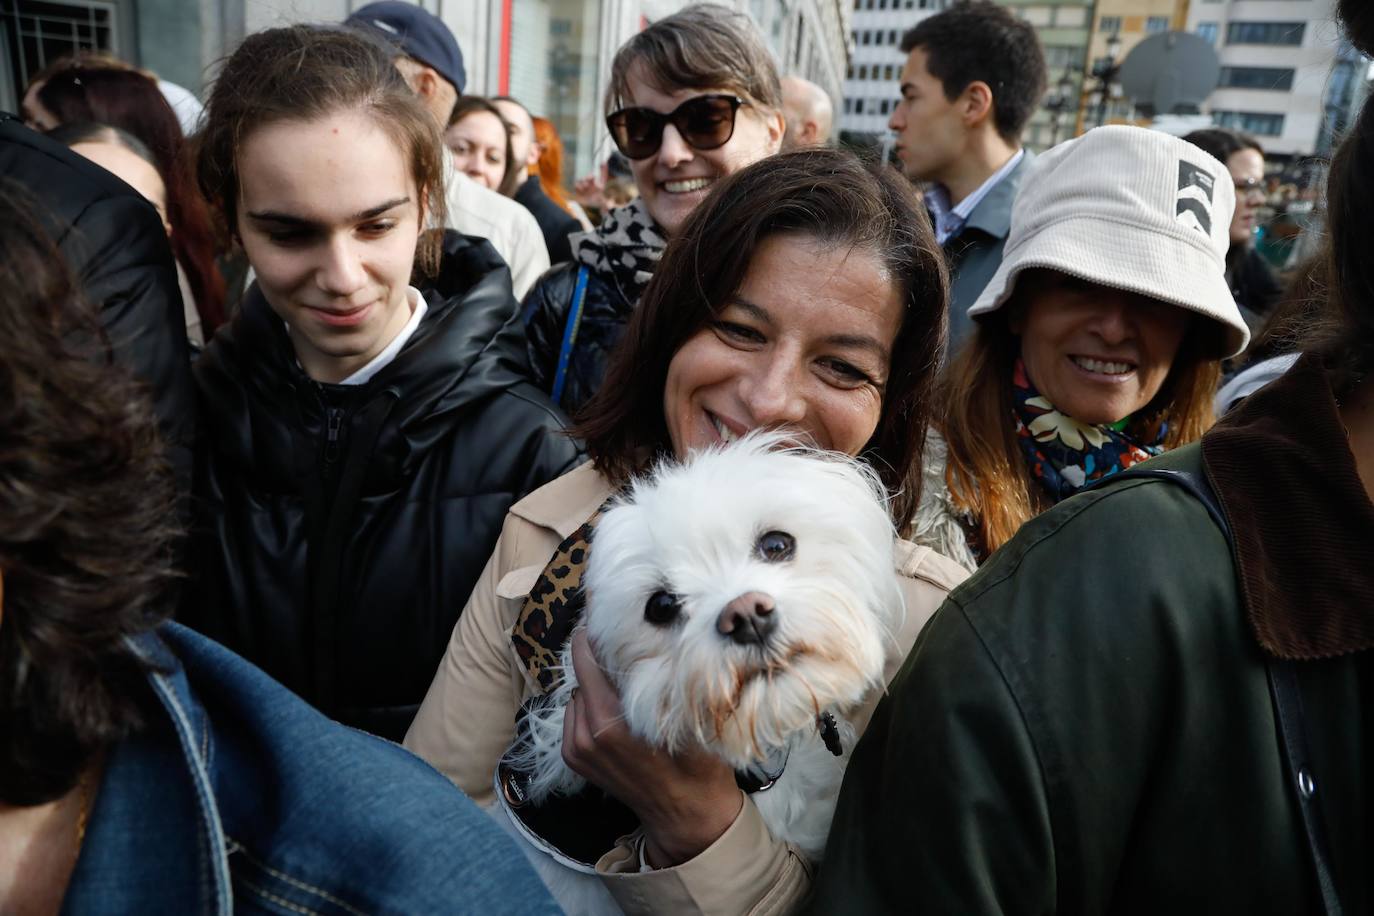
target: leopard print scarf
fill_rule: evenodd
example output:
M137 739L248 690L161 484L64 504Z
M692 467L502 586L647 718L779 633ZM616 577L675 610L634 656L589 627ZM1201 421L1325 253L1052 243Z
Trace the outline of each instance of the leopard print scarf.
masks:
M595 525L603 511L599 509L592 517L561 542L526 598L511 632L511 638L518 656L533 681L546 693L555 688L559 680L558 668L562 650L583 613L585 601L581 584Z

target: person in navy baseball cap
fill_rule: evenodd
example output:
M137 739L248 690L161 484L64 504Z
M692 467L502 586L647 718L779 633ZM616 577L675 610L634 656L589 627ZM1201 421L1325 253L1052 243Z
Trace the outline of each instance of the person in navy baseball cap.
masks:
M389 41L406 56L396 63L412 87L422 98L442 125L447 123L454 105L465 89L466 77L462 53L452 32L442 20L417 5L399 0L383 0L358 8L345 21L346 26L358 28Z

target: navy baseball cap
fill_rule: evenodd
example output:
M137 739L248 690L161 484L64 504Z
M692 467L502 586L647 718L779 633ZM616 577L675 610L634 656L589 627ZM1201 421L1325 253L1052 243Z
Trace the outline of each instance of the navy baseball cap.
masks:
M398 47L407 55L432 68L454 86L460 95L465 91L466 77L462 53L450 29L437 17L413 3L396 0L384 0L362 6L345 19L345 25L364 28L385 38Z

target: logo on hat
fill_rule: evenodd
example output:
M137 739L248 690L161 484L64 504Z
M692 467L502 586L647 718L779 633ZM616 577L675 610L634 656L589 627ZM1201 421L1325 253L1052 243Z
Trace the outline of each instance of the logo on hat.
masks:
M1180 160L1178 190L1176 200L1176 218L1179 223L1196 229L1206 235L1210 235L1212 223L1210 209L1215 182L1215 178L1207 171L1189 162Z

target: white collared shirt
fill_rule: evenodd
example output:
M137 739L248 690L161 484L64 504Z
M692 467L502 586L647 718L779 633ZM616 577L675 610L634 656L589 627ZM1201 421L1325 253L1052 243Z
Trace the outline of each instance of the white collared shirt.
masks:
M999 169L974 191L954 206L950 207L948 191L943 185L933 184L924 194L925 202L931 215L938 244L943 245L961 230L977 205L1018 165L1025 155L1025 149L1018 149L1016 153Z
M418 328L427 311L428 306L419 290L410 285L407 289L407 296L411 311L411 316L407 323L385 348L366 364L337 384L346 386L360 386L366 384L379 372L393 361Z

